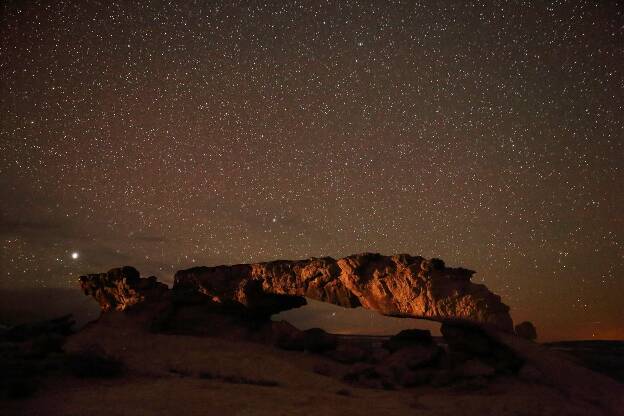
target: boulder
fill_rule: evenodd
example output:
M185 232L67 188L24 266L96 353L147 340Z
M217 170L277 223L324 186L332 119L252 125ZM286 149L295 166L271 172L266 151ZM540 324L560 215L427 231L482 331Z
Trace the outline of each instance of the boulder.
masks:
M524 364L524 360L511 349L490 335L486 330L471 322L451 321L442 323L441 331L448 345L450 352L459 355L470 358L475 358L492 367L499 373L516 374Z
M278 322L274 322L273 327L274 345L282 349L286 350L303 351L305 347L303 333L292 325L285 321Z
M425 346L429 346L433 344L433 339L429 330L411 329L403 330L389 338L388 340L383 343L383 347L389 351L394 352L400 349L410 347L423 345Z
M530 321L525 321L515 326L515 331L516 335L527 340L534 341L537 339L537 332L535 327Z
M280 348L287 350L306 351L314 353L323 353L336 349L338 342L336 336L325 331L319 328L313 328L303 331L301 331L293 327L288 329L280 327L276 336L275 345Z
M337 345L337 337L319 328L312 328L307 330L303 331L303 345L305 350L314 353L321 353L327 351L334 350Z

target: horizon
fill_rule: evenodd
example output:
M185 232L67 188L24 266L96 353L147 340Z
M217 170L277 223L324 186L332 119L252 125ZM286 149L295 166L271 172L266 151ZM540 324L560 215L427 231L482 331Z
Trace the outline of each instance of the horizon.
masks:
M433 336L440 336L439 328L442 323L425 319L388 317L371 310L360 307L350 309L307 298L307 305L274 315L273 320L285 320L301 330L318 327L332 333L343 335L380 336L390 336L402 330L415 328L431 330ZM51 319L71 313L76 322L75 329L81 329L86 323L96 320L100 314L100 308L92 298L85 295L76 282L75 287L0 288L0 293L12 293L9 302L3 302L0 306L0 324L14 325ZM538 325L538 342L583 341L624 341L624 335L616 333L613 337L598 338L594 337L571 336L565 333L545 336ZM25 306L24 297L31 298L33 293L46 292L45 296L41 294L34 300L49 299L48 292L64 291L69 294L46 308L35 311ZM173 284L159 280L171 288ZM514 318L514 324L522 322ZM338 314L338 320L331 313ZM41 306L41 301L35 303Z

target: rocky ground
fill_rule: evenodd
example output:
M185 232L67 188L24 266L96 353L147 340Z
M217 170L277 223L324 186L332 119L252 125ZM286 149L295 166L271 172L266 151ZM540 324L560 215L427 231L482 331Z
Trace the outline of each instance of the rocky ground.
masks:
M102 310L100 317L73 334L71 316L0 329L0 403L3 415L116 415L139 414L326 415L365 414L486 415L624 415L624 384L581 365L588 359L565 353L566 345L541 346L535 342L535 328L528 322L509 329L508 314L495 314L496 320L479 318L491 316L486 303L473 303L473 291L467 297L477 320L443 318L440 330L442 337L432 337L430 331L414 329L402 331L389 338L336 336L316 327L302 331L284 321L271 321L273 314L305 303L303 296L278 294L274 281L266 292L262 280L250 279L246 271L233 287L229 275L202 268L200 284L189 277L171 289L152 278L141 278L135 269L126 267L80 278L84 292L96 299ZM373 255L374 266L356 269L360 286L382 288L392 284L397 275L414 277L413 273L387 264ZM292 273L280 263L278 287L288 283L295 289L325 275L298 271ZM371 291L363 300L381 302L389 293ZM453 269L440 268L439 282L452 278ZM335 292L336 280L329 279L323 291ZM462 297L447 298L452 305L460 305ZM442 296L436 300L439 309L447 303ZM605 367L614 356L600 364ZM415 306L423 299L413 298ZM425 282L429 275L420 273Z
M543 344L549 349L564 353L569 356L575 362L593 370L607 375L623 384L624 382L624 341L592 340L589 341L568 341L554 342Z
M370 414L487 415L619 415L624 385L571 363L569 359L511 335L504 342L511 347L505 352L487 352L498 357L500 369L487 356L476 357L474 352L464 351L469 357L456 357L457 363L450 363L449 346L428 339L426 332L410 332L388 339L373 337L333 337L318 330L303 346L290 344L280 347L264 343L205 336L161 334L148 331L136 320L120 314L110 314L75 334L65 337L67 319L58 320L42 328L23 329L3 336L3 360L7 359L10 344L14 347L13 358L3 362L3 389L0 401L3 415L87 415L167 414L300 415L342 415L354 412ZM524 362L515 374L511 369L520 355ZM15 365L12 381L6 368Z

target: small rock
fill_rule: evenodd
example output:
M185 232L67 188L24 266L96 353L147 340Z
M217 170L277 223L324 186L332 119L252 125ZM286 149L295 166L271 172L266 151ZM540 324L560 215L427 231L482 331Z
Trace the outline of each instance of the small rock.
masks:
M533 341L537 339L537 332L535 327L530 321L525 321L515 326L515 331L516 335L522 338Z
M383 347L391 352L394 352L403 348L421 345L425 345L427 346L433 344L433 339L429 330L411 329L401 331L383 343Z
M286 321L279 321L277 322L271 322L271 336L273 340L273 344L279 348L287 350L297 350L302 351L304 348L303 335L301 331Z

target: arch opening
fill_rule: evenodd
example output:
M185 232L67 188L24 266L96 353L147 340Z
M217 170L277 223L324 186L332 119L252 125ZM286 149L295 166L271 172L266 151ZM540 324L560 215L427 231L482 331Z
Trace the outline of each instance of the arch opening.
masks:
M317 327L331 333L343 335L357 335L386 336L393 335L405 329L425 329L430 330L433 336L440 336L441 323L417 318L401 318L385 316L373 310L361 307L353 308L347 308L307 298L307 305L298 308L280 312L270 318L275 321L284 320L301 330Z

